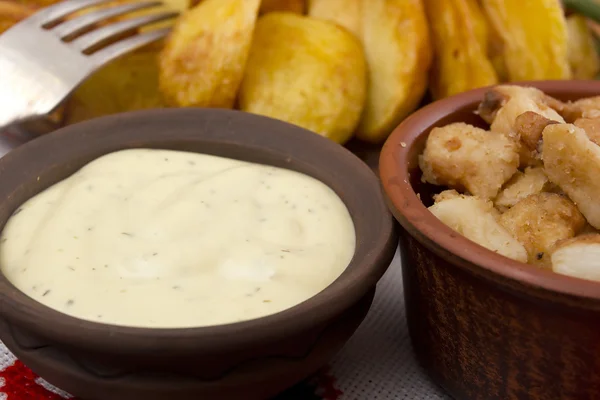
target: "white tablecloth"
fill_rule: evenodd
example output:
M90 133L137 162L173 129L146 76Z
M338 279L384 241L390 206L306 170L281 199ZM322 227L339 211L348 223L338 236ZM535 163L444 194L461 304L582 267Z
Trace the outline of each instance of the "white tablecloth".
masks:
M389 269L378 285L375 301L366 319L338 356L331 362L331 372L335 380L335 386L341 393L334 399L323 400L410 400L414 399L439 400L451 399L442 390L431 381L417 364L410 343L405 316L401 268L399 254L397 254ZM0 157L20 142L19 138L0 135ZM0 372L14 364L15 360L0 341ZM7 400L38 400L42 398L20 393L15 399L13 395ZM6 396L0 386L0 399L5 400ZM60 393L67 398L66 393Z

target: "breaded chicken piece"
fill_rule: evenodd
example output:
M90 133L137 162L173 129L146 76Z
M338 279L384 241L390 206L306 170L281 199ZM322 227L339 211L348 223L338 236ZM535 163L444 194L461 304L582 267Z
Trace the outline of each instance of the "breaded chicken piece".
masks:
M600 146L600 119L582 118L578 118L574 123L574 125L584 130L591 141Z
M503 184L511 178L518 169L519 157L516 144L502 134L494 133L463 123L454 123L445 126L433 129L428 138L424 152L419 161L424 181L462 191L466 190L471 194L487 200L495 197Z
M511 85L500 85L487 92L479 106L478 111L479 115L490 124L490 130L504 134L519 144L520 162L521 167L539 165L539 159L536 155L537 144L543 128L552 121L564 122L564 119L548 104L557 101L536 88ZM530 112L518 120L526 112Z
M552 270L557 273L588 280L600 281L600 234L591 234L587 235L582 235L560 243L554 248L551 256Z
M586 98L580 99L574 102L570 102L562 103L560 108L556 109L564 118L568 122L573 122L581 118L586 118L593 119L600 118L600 96Z
M541 193L549 188L549 180L542 167L527 167L524 172L517 172L506 184L494 201L495 206L501 211L505 211L512 207L520 201L533 194Z
M445 224L470 240L492 251L521 262L527 262L527 253L524 247L504 228L497 222L498 211L494 209L492 203L473 196L460 195L456 196L456 192L444 195L443 191L441 196L435 204L429 207L430 211Z
M548 125L543 131L543 160L546 173L551 182L559 186L572 200L590 224L600 230L600 147L590 140L584 130L571 124Z
M566 197L552 193L539 193L531 195L520 201L500 216L499 223L523 245L528 252L528 263L540 265L550 265L549 252L557 242L574 237L585 225L586 221L575 205Z
M434 203L438 203L442 201L448 200L456 198L465 197L459 193L455 190L451 189L453 190L445 190L440 193L433 196L434 202Z
M547 118L533 111L527 111L517 117L514 124L514 131L520 139L520 147L519 151L520 157L520 166L536 166L542 164L540 151L542 134L543 130L547 125L559 123L559 122Z

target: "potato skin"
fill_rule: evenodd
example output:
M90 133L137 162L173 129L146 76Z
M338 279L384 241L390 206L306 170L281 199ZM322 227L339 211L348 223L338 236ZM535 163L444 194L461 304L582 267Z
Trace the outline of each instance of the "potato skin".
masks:
M509 210L502 214L499 220L500 224L506 229L521 243L525 246L528 254L528 263L549 266L550 262L549 254L555 244L562 240L574 237L585 226L586 221L575 205L567 197L552 193L538 193L527 197L516 204Z
M351 33L332 23L290 13L270 13L258 19L249 59L239 95L239 103L241 110L278 119L298 125L340 143L346 142L351 136L358 123L364 104L366 92L366 64L360 43Z
M300 14L304 14L306 7L306 0L262 0L260 8L260 14L265 14L271 12L285 11L286 12L292 12Z
M15 24L31 15L36 11L34 5L27 4L23 5L22 4L18 4L12 1L6 1L0 0L0 34L7 30Z
M170 105L183 107L187 106L233 108L246 64L259 7L261 0L203 0L200 4L180 17L168 39L160 58L159 86L165 98Z
M362 40L369 68L369 87L365 110L356 134L358 138L369 142L380 143L384 141L398 124L417 107L426 90L430 65L432 60L432 50L426 16L422 0L369 0L365 5L363 11Z
M430 87L434 98L438 99L476 88L495 84L499 81L496 72L487 54L488 36L487 25L479 5L475 0L454 0L450 1L424 0L430 25L432 40L435 52Z
M365 0L308 0L308 16L333 22L345 28L354 34L358 38L362 38L363 9Z
M97 117L123 112L145 109L165 107L165 102L158 88L158 56L160 49L160 43L152 46L147 46L133 53L128 54L114 61L97 71L80 85L69 98L66 104L65 123L70 124Z

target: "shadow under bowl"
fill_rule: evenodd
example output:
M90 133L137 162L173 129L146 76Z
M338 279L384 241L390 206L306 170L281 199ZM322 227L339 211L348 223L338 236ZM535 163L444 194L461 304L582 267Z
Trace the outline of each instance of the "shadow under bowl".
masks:
M475 244L446 226L426 209L433 203L431 195L442 190L422 182L418 159L431 129L455 122L465 122L484 127L484 123L474 112L487 89L478 89L436 102L415 113L396 128L382 150L380 161L380 174L389 206L402 228L400 243L409 331L417 357L430 375L454 397L461 400L552 399L600 399L600 283L581 280L557 274L506 258ZM562 100L573 100L600 94L600 81L543 81L520 83L538 88L550 95Z
M317 178L332 188L343 200L353 219L357 238L355 254L350 264L338 279L316 296L288 310L258 319L218 326L180 329L151 329L117 326L81 320L50 309L25 295L0 274L0 337L11 351L36 373L58 387L86 400L129 400L266 399L280 392L318 370L339 350L364 319L373 299L376 284L390 264L397 244L396 225L385 205L379 182L371 170L350 152L328 140L298 127L271 119L235 111L210 109L170 109L144 111L105 117L65 128L23 145L0 160L0 229L21 204L44 189L69 176L89 162L107 153L130 148L159 148L211 154L291 169Z

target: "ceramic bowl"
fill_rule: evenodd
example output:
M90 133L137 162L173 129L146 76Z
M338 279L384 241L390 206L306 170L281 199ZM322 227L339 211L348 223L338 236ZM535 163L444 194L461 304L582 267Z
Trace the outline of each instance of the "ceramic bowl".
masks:
M306 130L276 120L234 111L201 109L170 109L145 111L106 117L67 127L23 145L0 160L0 229L19 205L42 190L70 175L92 160L107 153L128 148L158 148L207 153L291 169L313 176L330 186L344 201L353 219L357 237L356 251L348 268L334 283L312 298L288 310L269 316L244 322L208 327L181 329L148 329L124 327L85 321L55 311L36 302L18 290L0 274L0 337L11 351L35 372L53 384L83 399L90 400L129 400L266 399L308 376L326 363L342 346L363 320L372 302L376 284L392 260L397 244L397 232L395 222L386 207L377 178L369 168L343 147Z
M393 133L383 148L380 160L380 174L390 208L402 227L400 245L409 331L418 359L435 380L457 399L465 400L550 399L600 399L600 284L556 274L505 258L470 241L447 227L425 208L431 204L432 186L422 183L417 159L432 128L460 121L486 126L474 112L485 91L481 89L472 91L434 103L416 113L402 123ZM562 100L573 100L600 94L600 81L547 81L526 83Z

